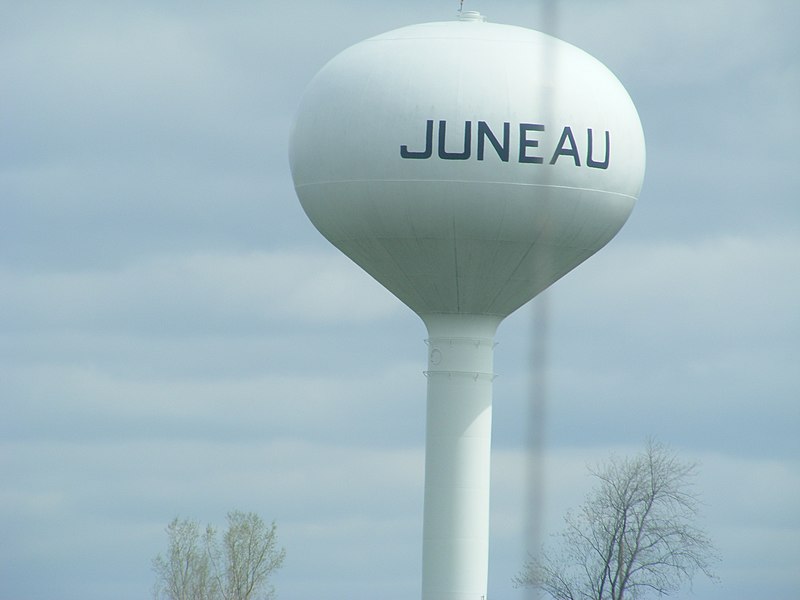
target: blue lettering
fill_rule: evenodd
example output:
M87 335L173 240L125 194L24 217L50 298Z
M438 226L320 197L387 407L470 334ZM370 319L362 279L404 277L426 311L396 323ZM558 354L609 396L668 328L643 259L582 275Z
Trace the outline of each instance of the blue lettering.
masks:
M502 162L509 162L512 142L510 134L511 126L510 122L503 122L502 138L497 136L486 121L478 120L476 137L477 143L476 159L484 162L487 149L487 140ZM447 120L438 120L438 136L436 141L437 155L442 160L468 160L472 156L473 126L472 121L465 121L463 133L463 149L456 151L447 151ZM545 132L544 124L519 123L518 163L543 164L543 157L530 154L532 149L540 148L540 139L535 138L531 132ZM571 127L565 125L548 164L555 165L561 156L571 157L575 167L581 167L580 152ZM604 146L603 160L595 160L595 154L593 129L589 128L587 132L587 148L585 165L592 168L607 169L610 163L610 131L604 130ZM404 159L429 159L433 156L434 142L434 119L427 119L426 124L424 150L411 151L407 145L400 145L400 156Z
M575 140L570 127L564 127L564 128L556 149L549 164L555 164L559 156L573 156L575 166L580 166L580 160ZM565 148L565 143L568 139L569 143L569 148Z
M478 127L477 150L477 160L481 161L484 160L484 155L485 139L488 138L501 160L504 162L509 162L509 153L510 147L509 143L510 123L504 121L503 128L503 140L502 145L498 140L485 121L478 121Z
M426 143L424 151L409 151L407 145L401 145L400 150L401 158L408 159L427 159L432 156L433 134L433 120L427 120L426 125Z
M471 127L472 123L469 121L465 121L464 132L464 150L461 152L449 152L445 150L446 132L446 121L440 119L438 131L438 154L439 158L447 160L465 160L470 158L471 152Z
M609 164L610 150L610 136L609 131L605 130L605 153L604 160L600 162L593 160L593 133L592 129L587 129L588 141L587 160L586 162L587 166L594 168L607 169Z
M519 163L532 163L539 164L543 163L543 157L528 156L527 151L528 148L536 148L539 144L538 140L531 140L527 138L527 133L530 131L544 131L545 129L544 125L536 124L521 123L519 126L520 137L519 146Z

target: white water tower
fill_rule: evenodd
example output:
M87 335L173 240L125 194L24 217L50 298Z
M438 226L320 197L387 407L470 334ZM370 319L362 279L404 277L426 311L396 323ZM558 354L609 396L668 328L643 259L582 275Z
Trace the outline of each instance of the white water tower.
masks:
M313 79L302 98L290 141L290 162L297 195L312 224L332 243L423 318L428 332L428 371L422 583L422 600L481 600L487 594L491 417L494 336L500 321L604 246L626 222L640 191L645 167L644 137L636 109L622 85L604 65L576 47L542 33L519 27L487 23L477 12L463 12L457 20L404 27L358 43L333 58Z

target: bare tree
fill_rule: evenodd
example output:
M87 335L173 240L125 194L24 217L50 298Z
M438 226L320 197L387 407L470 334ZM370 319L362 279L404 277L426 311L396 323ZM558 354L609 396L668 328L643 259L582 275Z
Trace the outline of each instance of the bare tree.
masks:
M260 517L253 513L244 513L235 511L228 514L228 528L223 538L223 549L225 580L220 582L224 600L251 600L258 597L271 597L275 591L267 585L270 574L281 567L285 557L285 550L277 548L276 527L274 521L268 528Z
M202 536L197 521L174 519L166 529L169 541L168 557L157 556L152 563L157 577L154 593L156 600L251 600L272 598L274 590L269 584L269 577L282 566L285 556L285 550L277 545L276 526L274 522L268 527L257 514L233 511L228 514L228 527L223 536L221 545L217 538L216 530L209 525Z
M662 445L649 440L644 451L631 459L613 459L589 473L599 480L599 486L587 499L577 514L568 513L565 518L566 526L554 551L547 549L527 563L524 570L514 581L517 586L535 586L556 600L635 600L651 593L664 596L676 591L699 571L712 578L711 564L717 556L709 537L694 525L698 510L698 498L691 488L691 481L696 472L696 464L682 462Z
M154 596L158 599L163 598L167 600L215 600L218 596L218 589L211 571L210 557L206 549L214 536L211 528L206 529L205 536L201 536L199 526L197 522L175 518L166 528L169 544L167 558L158 555L153 562L153 568L157 576Z

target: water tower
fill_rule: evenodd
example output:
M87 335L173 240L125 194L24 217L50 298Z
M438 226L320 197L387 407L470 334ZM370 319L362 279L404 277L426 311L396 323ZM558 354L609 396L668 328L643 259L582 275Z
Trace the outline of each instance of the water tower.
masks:
M313 79L302 98L290 140L290 162L297 195L312 224L331 242L420 316L428 330L427 407L422 582L422 600L481 600L487 594L491 417L494 337L500 321L603 247L625 223L641 190L646 154L641 124L632 101L616 77L597 60L572 45L531 29L489 23L477 12L463 12L457 20L404 27L358 43L333 58Z

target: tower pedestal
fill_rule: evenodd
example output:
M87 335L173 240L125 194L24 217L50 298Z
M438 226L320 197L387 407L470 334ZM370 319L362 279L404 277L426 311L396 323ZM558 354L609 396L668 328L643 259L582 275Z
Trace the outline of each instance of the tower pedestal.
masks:
M423 540L422 600L481 600L487 594L489 527L490 468L494 336L501 319L487 316L450 314L422 316L429 332L428 345L426 447Z

